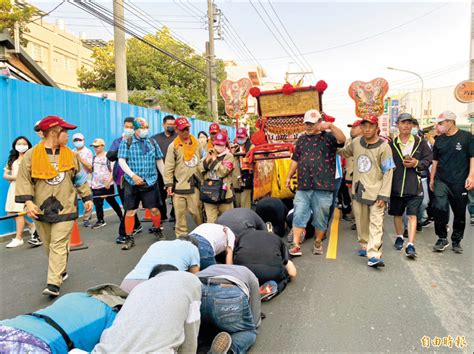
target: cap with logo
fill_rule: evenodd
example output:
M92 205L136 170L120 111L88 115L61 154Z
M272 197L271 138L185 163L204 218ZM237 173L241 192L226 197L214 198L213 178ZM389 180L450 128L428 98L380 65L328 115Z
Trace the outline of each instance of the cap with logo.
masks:
M247 129L245 128L238 128L236 132L236 137L239 138L243 138L247 137Z
M209 129L209 133L219 133L220 131L220 127L218 123L212 123L211 125L210 123Z
M105 146L105 141L103 139L99 138L95 139L91 145L92 146L96 147L99 146Z
M188 127L192 126L191 125L188 120L188 119L184 117L180 117L175 120L175 126L177 130L181 131Z
M361 124L365 124L363 123L367 122L371 124L378 125L378 116L374 114L366 114L368 115L364 116L361 122Z
M456 114L451 111L447 111L449 110L443 112L436 118L435 122L438 123L440 123L445 121L447 120L456 121Z
M320 112L315 109L311 109L306 112L304 116L304 123L312 123L314 124L318 122L322 117L320 113Z
M47 116L42 119L38 124L39 130L44 131L45 131L56 126L58 126L68 130L72 130L77 128L77 126L71 124L65 121L65 120L58 116Z
M214 145L218 145L225 146L227 143L227 136L221 132L218 132L214 138L213 143Z

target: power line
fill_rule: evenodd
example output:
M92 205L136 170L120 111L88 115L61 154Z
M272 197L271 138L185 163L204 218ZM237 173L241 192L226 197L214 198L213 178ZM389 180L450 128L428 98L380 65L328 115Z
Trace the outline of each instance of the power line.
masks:
M177 0L173 0L174 4L175 3L188 14L200 17L202 16L198 13L196 13L194 9L190 8L183 3Z
M153 23L163 26L166 26L160 21L156 20L150 16L145 12L135 5L130 2L124 2L124 4L128 9L127 11L132 13L140 21L144 21L153 26ZM195 51L198 53L201 52L199 49L197 49L175 32L170 29L170 31L173 35L174 39L182 45L191 47ZM162 28L157 27L153 27L158 31ZM146 21L147 17L150 21ZM206 57L205 59L207 62L208 60ZM169 28L168 26L165 27Z
M294 40L288 31L285 25L276 11L270 0L267 2L275 15L281 26L292 43L297 52L309 69L310 69L311 73L310 75L316 80L316 75L315 77L314 72L311 65L304 56L301 52L299 48L296 44Z
M309 71L306 67L305 63L294 53L292 48L291 47L291 46L281 32L279 28L275 23L270 15L267 11L264 5L260 2L258 2L273 26L275 28L279 35L283 40L286 45L290 51L292 55L292 57L297 63L302 71Z
M182 64L190 69L199 73L202 75L207 77L207 73L194 65L173 54L151 42L145 39L134 31L143 32L142 30L138 29L133 30L125 26L125 19L120 17L121 23L116 23L113 14L110 10L94 2L90 1L86 3L82 2L78 0L71 2L77 7L83 10L96 17L103 19L104 21L121 29L125 32L167 56Z
M292 58L295 56L287 50L285 46L284 46L271 28L267 22L263 17L257 8L253 3L251 0L249 0L249 2L253 8L264 24L270 32L274 38L281 47L288 55L289 56L285 56L285 58L289 57Z
M59 8L60 7L67 1L63 0L56 6L53 9L46 13L37 17L37 18L32 19L26 23L30 23L43 18L49 15Z
M233 32L226 26L228 25L224 25L223 27L225 31L227 28L227 32L228 36L224 37L224 43L225 41L228 45L232 44L235 46L235 50L237 50L242 58L246 61L250 60L251 61L252 59L246 51ZM228 43L231 42L233 43Z
M67 20L97 20L99 19L88 17L75 17L55 16L47 16L49 17ZM202 25L202 21L198 21L182 20L162 20L159 22L168 23L201 23Z
M223 15L223 17L225 24L228 24L228 30L237 38L237 42L241 43L242 47L244 48L244 52L248 53L248 56L252 59L250 60L256 63L256 64L262 68L264 68L263 67L260 62L256 59L252 52L250 51L245 42L241 37L238 32L238 31L235 30L235 28L229 18L225 15Z
M304 56L316 54L352 45L380 36L393 31L399 28L403 27L420 19L427 16L432 13L447 5L449 3L444 3L430 10L419 16L395 26L383 31L376 33L372 35L338 45L318 50L301 53ZM269 61L281 59L285 59L292 56L290 55L284 56L264 58L260 58L260 60L265 61Z

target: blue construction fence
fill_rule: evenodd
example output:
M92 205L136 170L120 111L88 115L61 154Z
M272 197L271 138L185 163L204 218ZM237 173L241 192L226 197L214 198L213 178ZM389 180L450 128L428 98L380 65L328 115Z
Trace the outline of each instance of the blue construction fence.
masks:
M11 145L14 139L19 136L26 136L34 146L39 140L33 129L35 122L48 115L58 115L79 127L72 132L81 132L85 137L87 146L96 138L101 138L105 140L106 146L110 146L113 140L121 135L123 128L123 119L129 116L144 117L149 123L151 135L162 131L162 119L169 113L92 96L16 80L0 75L0 116L3 133L0 132L0 162L2 166L6 166ZM0 216L6 215L5 204L9 183L1 177L0 182ZM192 125L191 133L196 136L201 129L207 132L211 123L193 118L189 118ZM0 236L11 233L15 231L15 220L0 221ZM235 127L225 126L232 140L235 136Z

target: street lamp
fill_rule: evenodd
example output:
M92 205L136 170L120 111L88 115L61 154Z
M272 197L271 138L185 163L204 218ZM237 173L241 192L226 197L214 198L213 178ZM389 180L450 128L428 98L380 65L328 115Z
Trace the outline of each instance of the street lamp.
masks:
M423 118L423 100L424 82L422 76L417 73L407 70L399 69L391 67L387 67L387 69L397 71L404 72L412 74L416 76L420 79L421 83L421 107L420 118Z

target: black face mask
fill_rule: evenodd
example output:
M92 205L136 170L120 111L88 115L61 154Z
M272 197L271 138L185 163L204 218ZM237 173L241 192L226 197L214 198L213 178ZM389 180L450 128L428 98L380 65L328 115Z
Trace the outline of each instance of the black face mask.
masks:
M173 126L168 126L166 129L166 130L169 134L173 134L175 131L175 127Z

